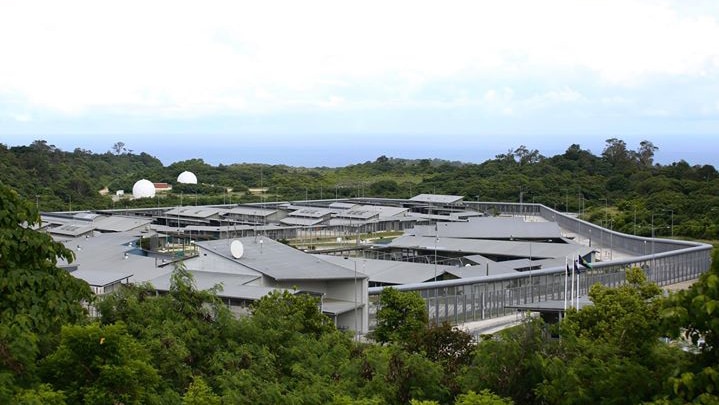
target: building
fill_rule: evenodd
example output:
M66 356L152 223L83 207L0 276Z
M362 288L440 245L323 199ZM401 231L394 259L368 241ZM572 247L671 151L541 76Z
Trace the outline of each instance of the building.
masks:
M365 274L326 262L298 250L262 236L196 242L196 255L178 255L173 252L163 254L142 249L144 239L149 239L157 235L151 232L134 232L102 234L88 238L78 238L65 241L65 245L75 253L76 259L73 263L61 262L60 266L65 268L75 276L88 282L97 294L103 294L113 290L121 284L150 282L160 293L168 290L174 263L182 262L193 276L197 287L205 290L221 284L223 289L218 295L236 313L245 313L248 304L275 290L287 290L297 293L311 294L320 298L322 312L331 317L339 328L366 333L368 328L367 299L368 278ZM234 243L243 246L241 255L237 255L231 248Z

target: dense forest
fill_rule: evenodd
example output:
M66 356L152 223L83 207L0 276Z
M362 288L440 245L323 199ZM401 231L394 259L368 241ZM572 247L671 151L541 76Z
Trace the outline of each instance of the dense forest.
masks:
M24 197L35 202L40 211L117 208L157 204L178 206L184 194L185 203L211 204L230 202L275 201L363 196L405 198L421 193L463 195L469 200L537 202L562 211L580 212L583 218L629 234L716 239L719 229L719 177L712 165L691 165L682 160L668 165L655 164L653 158L658 146L646 140L632 150L622 139L610 138L600 156L571 144L563 154L550 157L522 146L479 164L472 164L429 159L409 160L382 156L373 161L340 168L307 168L247 163L213 166L199 158L164 165L156 158L145 153L134 153L121 142L114 144L109 152L99 154L78 148L71 152L63 151L44 141L35 141L30 146L6 147L0 143L0 180L16 189ZM106 188L111 195L117 190L129 191L139 178L174 184L172 193L155 200L122 200L115 202L108 196L101 196L98 191ZM201 183L195 186L175 184L177 175L184 170L193 171ZM262 196L246 193L248 188L268 188Z
M594 305L569 313L556 328L531 319L519 326L474 342L471 336L448 325L431 325L421 297L389 288L381 294L377 328L368 339L359 340L333 327L331 320L320 312L315 297L275 292L252 304L250 316L235 318L216 296L216 290L198 291L189 272L180 265L174 270L169 294L157 296L150 285L132 285L100 298L93 297L87 284L56 267L57 256L71 258L73 253L46 235L31 229L40 219L35 203L0 182L0 403L15 404L363 404L638 404L719 403L719 395L719 255L715 254L711 269L689 290L666 296L636 268L627 271L627 284L615 289L595 284L589 292ZM88 317L83 303L90 303L99 310L99 318Z

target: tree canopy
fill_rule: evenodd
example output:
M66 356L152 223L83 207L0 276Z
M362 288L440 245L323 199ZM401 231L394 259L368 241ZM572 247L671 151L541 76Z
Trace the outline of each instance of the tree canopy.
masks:
M130 285L93 300L88 285L57 266L59 257L72 261L72 252L35 228L39 220L38 207L64 195L54 195L56 186L76 199L114 176L113 161L119 167L155 167L159 180L166 169L156 159L126 150L97 156L81 149L68 154L40 140L29 147L0 148L1 163L21 186L20 193L0 182L0 403L34 404L107 403L399 404L540 403L552 404L717 403L719 255L714 255L711 269L691 289L665 297L656 286L648 282L641 269L627 269L627 283L619 288L591 287L592 307L570 312L556 329L535 320L478 340L449 325L430 325L424 301L417 295L388 288L381 295L374 340L356 341L350 334L337 330L313 297L288 291L271 293L246 309L247 315L236 318L218 296L221 287L198 291L191 273L180 265L173 271L169 293L159 295L151 285ZM415 193L432 191L509 200L521 190L526 202L534 197L547 204L569 205L568 195L580 190L586 200L595 202L606 193L608 200L587 209L586 217L599 222L609 217L614 228L632 230L636 211L638 233L667 233L671 214L683 220L674 233L715 236L717 219L710 209L717 201L717 175L712 166L693 167L684 162L663 166L651 163L653 145L643 143L635 154L615 139L608 141L606 156L598 157L574 144L561 156L544 157L525 147L479 165L428 160L408 161L387 158L339 169L302 169L256 165L216 168L196 159L185 164L216 176L244 173L233 180L251 186L260 178L275 187L295 175L308 187L321 184L327 194L360 194L376 187L388 192L410 186ZM32 179L41 174L50 178L37 182L54 196L40 198ZM350 181L361 178L372 172L378 181L360 186ZM89 319L85 306L95 305L99 318ZM73 204L94 204L96 197L81 198ZM645 229L653 213L655 230ZM98 184L93 176L102 173L108 175ZM556 184L568 185L557 192Z
M173 163L167 166L151 155L135 152L122 142L116 142L107 153L96 153L78 148L71 152L61 150L39 139L28 146L6 147L0 143L0 180L17 189L20 194L44 211L117 208L179 204L184 196L186 204L190 197L199 204L328 198L367 197L407 198L422 193L461 195L471 200L494 201L520 201L541 203L556 209L583 213L583 218L629 234L667 236L674 235L715 240L719 231L719 216L711 213L713 208L719 209L719 175L712 165L691 165L683 160L664 165L654 163L654 154L661 147L646 139L634 147L618 138L608 138L603 150L597 155L577 144L570 145L563 154L544 156L539 150L521 145L482 163L466 163L432 159L405 159L381 156L375 160L337 168L318 167L310 168L240 162L234 164L213 166L198 158ZM173 184L172 192L150 199L112 201L110 196L118 190L131 190L134 182L142 178ZM178 174L187 169L197 175L200 184L175 184ZM247 192L249 188L267 188L261 196ZM103 196L98 192L106 188L109 195Z

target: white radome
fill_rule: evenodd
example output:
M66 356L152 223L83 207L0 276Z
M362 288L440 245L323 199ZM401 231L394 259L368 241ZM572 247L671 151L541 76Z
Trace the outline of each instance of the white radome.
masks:
M150 198L155 197L155 188L153 183L145 179L141 179L134 184L133 189L133 199L146 198Z
M178 183L187 184L197 184L197 177L193 173L188 171L184 171L179 175L177 179Z

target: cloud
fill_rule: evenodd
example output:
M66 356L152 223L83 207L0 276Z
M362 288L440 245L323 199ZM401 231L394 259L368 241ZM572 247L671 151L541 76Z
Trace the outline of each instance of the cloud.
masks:
M238 2L142 1L107 2L63 1L1 2L0 7L0 94L14 94L17 102L37 115L47 111L76 118L102 112L106 114L171 118L206 117L225 114L260 115L322 110L422 109L464 107L499 115L558 104L628 99L624 92L675 76L705 81L719 73L719 50L709 38L719 38L716 8L699 6L688 12L681 1L624 0L548 1L511 0L499 2L455 1L441 5L426 1L299 2L285 1ZM614 89L614 94L603 94L584 87Z
M21 113L19 114L12 114L13 117L15 121L20 122L31 122L32 120L32 115L27 113Z

